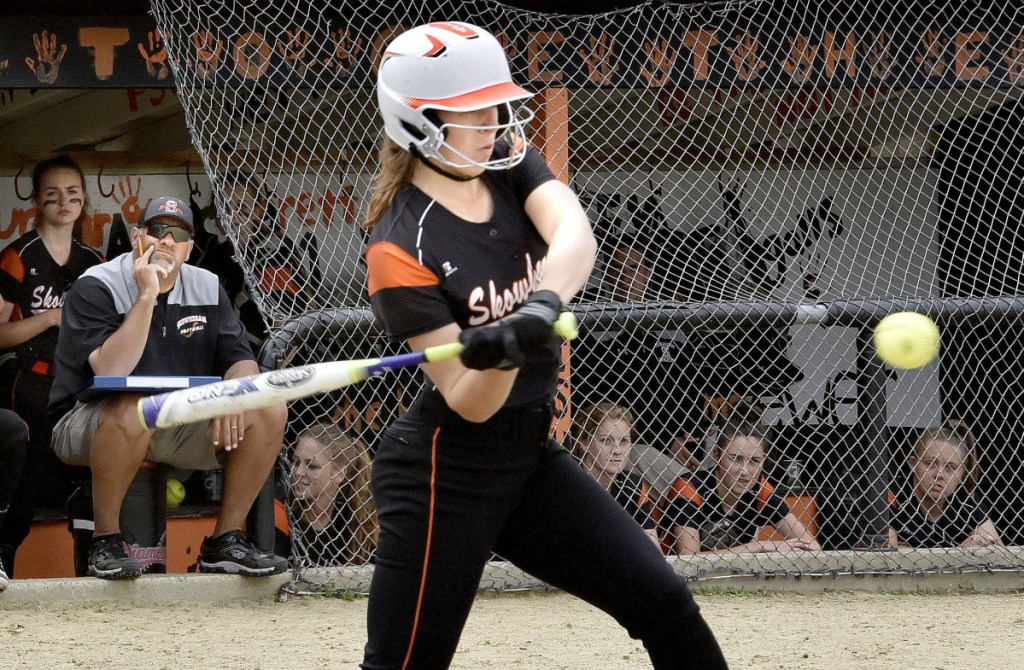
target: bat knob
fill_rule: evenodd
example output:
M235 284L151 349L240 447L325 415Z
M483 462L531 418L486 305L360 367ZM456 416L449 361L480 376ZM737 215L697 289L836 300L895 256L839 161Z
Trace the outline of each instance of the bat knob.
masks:
M151 430L156 428L159 412L161 405L161 400L168 394L160 394L155 396L147 396L140 399L137 405L137 411L138 417L143 427Z

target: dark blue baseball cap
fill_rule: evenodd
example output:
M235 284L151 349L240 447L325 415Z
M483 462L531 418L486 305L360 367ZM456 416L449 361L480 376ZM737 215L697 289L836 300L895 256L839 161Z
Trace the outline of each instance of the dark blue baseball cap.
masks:
M175 219L182 223L190 232L194 232L191 209L187 202L172 196L166 196L154 200L149 203L138 223L139 226L144 226L152 220L157 218L168 217Z

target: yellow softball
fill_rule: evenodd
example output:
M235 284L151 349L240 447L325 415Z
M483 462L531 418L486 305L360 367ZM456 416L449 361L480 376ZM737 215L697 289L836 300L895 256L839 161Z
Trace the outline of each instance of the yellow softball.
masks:
M938 353L940 346L940 333L936 325L928 316L914 312L897 312L888 315L877 324L874 333L874 345L880 358L895 369L913 369L921 367L932 361Z
M182 482L176 479L167 479L167 490L166 495L168 508L175 508L179 506L185 498L186 492Z

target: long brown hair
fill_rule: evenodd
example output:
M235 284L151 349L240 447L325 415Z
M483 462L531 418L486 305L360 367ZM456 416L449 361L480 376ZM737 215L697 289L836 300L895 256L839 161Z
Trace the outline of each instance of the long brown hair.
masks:
M304 430L299 437L308 437L321 444L335 466L346 471L346 477L340 488L334 504L347 506L349 524L352 531L346 553L353 564L362 564L369 560L377 541L377 523L374 503L369 490L369 484L371 463L368 449L362 440L352 435L336 423L317 423Z
M917 459L926 446L934 442L945 442L959 448L965 457L963 465L965 474L963 484L965 491L973 495L977 487L977 482L979 477L976 453L976 440L968 425L965 421L957 419L949 419L944 426L933 427L924 430L915 443L911 453Z
M375 176L363 226L367 231L371 231L378 223L399 191L411 182L416 160L411 154L389 138L386 134L382 133L379 154L380 168Z
M80 180L81 185L83 202L81 212L72 229L72 237L77 240L81 239L84 223L87 218L87 211L90 205L85 185L85 175L79 164L67 154L60 154L48 159L41 161L33 167L32 180L32 192L31 197L34 203L40 198L41 179L49 172L56 169L68 169L76 172ZM39 217L37 213L36 222L37 228Z

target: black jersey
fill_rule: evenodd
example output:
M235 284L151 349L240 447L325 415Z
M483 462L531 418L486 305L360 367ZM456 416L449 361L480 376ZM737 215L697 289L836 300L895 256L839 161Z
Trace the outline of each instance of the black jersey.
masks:
M983 505L961 487L950 496L941 515L936 521L932 522L922 513L914 495L908 491L899 496L889 498L893 509L891 524L896 533L899 545L920 548L957 547L977 530L989 517Z
M547 246L523 210L527 197L539 185L555 178L538 152L530 148L523 162L510 170L486 171L482 176L495 201L491 220L477 224L459 218L413 185L402 190L372 232L366 252L368 292L375 316L390 338L399 342L456 322L462 329L490 323L515 312L532 295L543 275ZM560 358L558 344L553 340L551 346L530 355L518 375L505 407L523 406L552 398Z
M669 528L676 526L693 528L699 530L701 550L708 551L741 545L755 539L763 526L778 524L792 511L763 476L756 490L745 491L731 514L726 514L723 509L723 503L717 492L717 481L712 470L699 470L691 476L677 481L667 496L668 506L664 518Z
M292 542L301 542L300 549L305 557L304 564L315 566L343 566L353 563L356 558L350 550L353 532L351 526L348 507L342 499L335 502L334 514L329 525L319 530L305 523L301 516L297 516L295 527L300 537L293 536Z
M36 230L32 230L10 243L0 254L0 295L13 306L11 322L31 317L48 310L62 308L65 294L75 280L87 269L102 262L101 253L73 238L68 262L60 266L53 258ZM59 328L53 327L38 334L16 348L19 358L51 361L57 344Z
M657 527L652 513L653 507L649 497L649 493L647 485L639 474L631 470L625 470L617 475L612 482L610 493L643 528L652 529Z
M174 288L157 298L144 351L132 374L145 375L222 376L235 363L254 358L245 333L216 276L204 270L186 264L181 266ZM54 422L72 407L78 394L90 386L94 376L87 357L119 328L138 297L138 287L134 280L134 258L130 252L87 271L70 289L64 309L64 324L56 352L56 376L50 398L50 414Z

